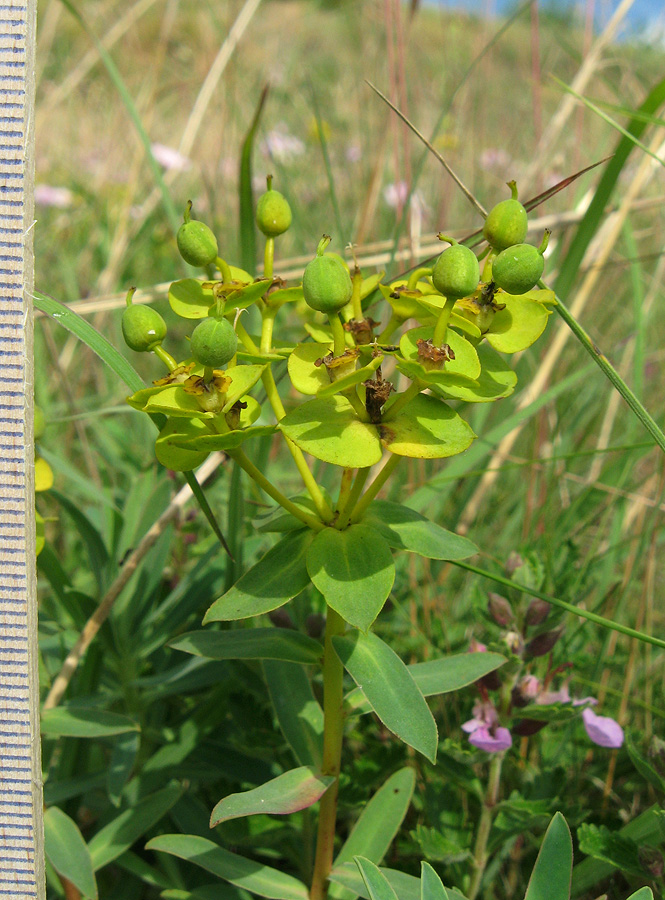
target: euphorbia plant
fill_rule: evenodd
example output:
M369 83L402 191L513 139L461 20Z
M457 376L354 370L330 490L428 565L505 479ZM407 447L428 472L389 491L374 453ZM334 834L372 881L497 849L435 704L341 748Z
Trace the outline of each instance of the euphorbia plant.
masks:
M489 245L482 273L475 252L453 240L432 267L417 268L407 279L383 285L379 274L367 276L327 250L330 238L324 234L300 284L289 286L273 275L275 241L291 224L290 208L268 179L268 191L258 202L257 223L266 238L263 275L258 279L222 259L210 228L192 219L190 202L177 242L185 260L206 269L206 280L188 278L172 284L168 299L175 314L197 322L184 358L171 356L160 317L132 312L131 291L125 316L131 348L156 354L169 371L127 400L136 410L167 416L156 442L156 457L168 468L187 472L200 464L211 451L225 451L275 504L256 524L260 532L278 534L277 542L209 608L203 624L250 619L276 610L313 585L326 601L324 643L306 634L272 627L197 631L179 637L171 645L186 652L215 659L262 659L282 728L298 765L259 788L221 799L212 812L211 825L254 813L288 814L321 802L310 886L282 872L242 859L200 836L166 835L149 846L182 856L261 896L324 899L333 869L358 854L379 862L405 814L415 783L410 767L394 774L370 803L374 815L362 818L335 858L337 804L345 715L373 710L388 729L434 764L438 745L437 726L424 698L474 682L506 661L499 653L465 654L408 667L371 629L396 580L394 554L403 551L438 560L464 559L477 551L474 544L400 504L378 499L379 493L403 458L442 459L465 451L476 437L472 428L448 401L490 402L511 394L517 381L515 373L500 354L526 349L544 331L553 294L536 289L543 249L524 244L525 214L515 196L490 214ZM289 497L252 460L242 445L266 434L284 441L302 480L303 492ZM275 326L290 309L301 319L303 341L294 345L278 338ZM514 237L520 248L512 275L521 290L509 295L492 280L492 260L500 257L504 284L511 278L510 247ZM336 495L325 492L309 466L311 457L337 468ZM286 364L292 388L286 401L279 392L273 370ZM249 334L241 313L251 306L260 313L260 334ZM307 719L283 711L300 698L309 708ZM323 708L315 700L311 684L321 676ZM345 696L345 669L357 686ZM260 383L267 399L262 408L255 395ZM382 822L380 840L373 834L378 817ZM537 274L528 286L535 253ZM136 334L145 321L151 333Z

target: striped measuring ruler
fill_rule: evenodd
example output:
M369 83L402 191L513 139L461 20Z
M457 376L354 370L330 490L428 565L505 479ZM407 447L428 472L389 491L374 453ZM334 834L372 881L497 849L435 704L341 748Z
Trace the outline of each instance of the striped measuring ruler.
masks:
M36 0L0 0L0 899L22 900L45 897L44 881L41 770L39 750L34 495L32 320L31 298L32 280L34 57Z

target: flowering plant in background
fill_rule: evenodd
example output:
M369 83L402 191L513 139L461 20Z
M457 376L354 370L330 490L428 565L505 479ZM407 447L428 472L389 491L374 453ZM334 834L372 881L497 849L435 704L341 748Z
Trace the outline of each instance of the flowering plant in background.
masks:
M525 608L496 593L489 593L487 610L489 619L503 629L498 642L508 649L515 662L515 668L506 667L504 677L496 670L476 683L480 696L473 709L473 717L462 725L472 745L489 753L503 752L513 745L513 736L528 737L537 733L551 723L569 720L579 715L590 740L597 745L609 749L618 749L624 744L623 728L611 717L598 715L593 708L599 703L595 697L572 698L567 678L554 690L553 682L560 673L570 670L574 663L566 662L555 666L553 660L554 650L564 629L550 620L551 608L544 600L531 600ZM527 583L538 588L538 567L533 560L526 560L514 555L505 567L517 583ZM471 652L488 652L488 645L473 638L470 647ZM546 672L539 673L545 660Z

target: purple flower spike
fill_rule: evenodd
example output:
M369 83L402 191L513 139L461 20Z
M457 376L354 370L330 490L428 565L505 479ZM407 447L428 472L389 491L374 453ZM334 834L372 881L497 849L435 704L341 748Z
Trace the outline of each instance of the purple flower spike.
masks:
M622 727L613 719L609 717L598 716L589 706L583 710L582 716L585 728L590 739L597 745L608 748L619 748L623 745L624 735Z
M503 727L496 728L493 735L487 727L483 726L474 730L469 738L469 742L477 748L491 753L496 752L500 752L509 749L512 745L512 738L508 729Z

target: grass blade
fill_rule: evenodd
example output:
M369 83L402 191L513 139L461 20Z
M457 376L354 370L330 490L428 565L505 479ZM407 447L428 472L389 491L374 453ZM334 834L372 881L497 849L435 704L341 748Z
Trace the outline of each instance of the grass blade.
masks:
M252 157L254 142L257 130L269 91L269 85L266 84L263 89L249 129L242 144L239 185L239 235L241 267L249 272L253 272L256 264L256 236L254 220L254 201L252 183Z

